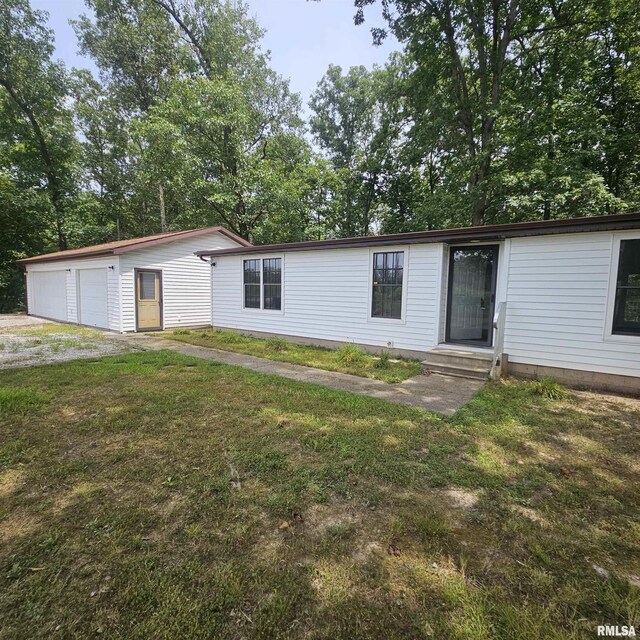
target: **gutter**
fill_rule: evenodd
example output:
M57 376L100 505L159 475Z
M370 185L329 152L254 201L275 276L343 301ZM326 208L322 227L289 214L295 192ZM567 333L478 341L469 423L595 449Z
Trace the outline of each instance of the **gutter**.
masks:
M374 236L275 244L218 250L199 251L195 254L199 256L224 256L319 250L358 248L363 247L439 243L471 243L475 241L494 241L517 237L526 237L632 229L640 229L640 213L599 216L557 220L518 223L480 227L471 227L443 230Z

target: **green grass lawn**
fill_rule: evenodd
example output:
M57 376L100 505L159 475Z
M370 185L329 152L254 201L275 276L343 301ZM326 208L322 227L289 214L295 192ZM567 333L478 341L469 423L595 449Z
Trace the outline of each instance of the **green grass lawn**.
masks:
M225 638L362 639L455 638L595 638L597 624L640 624L640 597L629 576L640 575L639 401L580 393L552 400L542 395L557 388L525 382L491 383L453 418L445 419L420 410L166 352L147 352L0 372L0 638L89 638L146 639Z
M347 345L337 350L308 345L300 345L288 342L280 338L261 339L230 331L216 330L177 330L160 334L164 337L181 341L196 345L230 351L281 361L360 376L392 383L396 383L422 373L422 368L418 360L392 359L386 354L379 356L367 354L355 345Z

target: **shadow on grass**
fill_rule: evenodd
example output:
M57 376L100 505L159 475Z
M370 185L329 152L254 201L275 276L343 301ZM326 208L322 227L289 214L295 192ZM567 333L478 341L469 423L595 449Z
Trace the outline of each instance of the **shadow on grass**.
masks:
M4 622L0 637L51 637L210 638L532 638L594 637L596 624L638 624L638 591L628 580L638 573L638 402L575 394L559 402L537 396L529 383L490 384L450 420L419 410L164 352L155 352L0 373L7 401L0 415L0 614Z

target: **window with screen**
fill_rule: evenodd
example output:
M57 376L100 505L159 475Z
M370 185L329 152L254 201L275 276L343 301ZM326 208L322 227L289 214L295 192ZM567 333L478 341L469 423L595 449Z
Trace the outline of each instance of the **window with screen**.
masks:
M156 300L156 274L149 272L139 272L139 300Z
M260 260L244 260L243 278L244 288L244 308L260 308L260 287L261 289L260 281L261 277Z
M404 252L382 252L373 254L372 307L372 317L377 318L402 319L402 297Z
M281 310L281 291L282 285L281 281L282 277L281 258L270 258L263 260L263 308L273 310Z
M640 239L632 239L628 240L621 240L616 287L613 326L613 333L622 334L640 335Z

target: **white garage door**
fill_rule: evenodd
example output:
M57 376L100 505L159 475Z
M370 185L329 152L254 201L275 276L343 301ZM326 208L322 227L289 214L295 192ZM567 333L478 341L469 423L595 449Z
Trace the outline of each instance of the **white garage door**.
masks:
M36 271L30 272L29 284L31 288L31 300L32 306L29 310L30 314L56 320L67 321L66 270L60 270L58 271Z
M78 285L79 323L85 325L108 328L107 282L107 269L83 269L77 271L78 277Z

